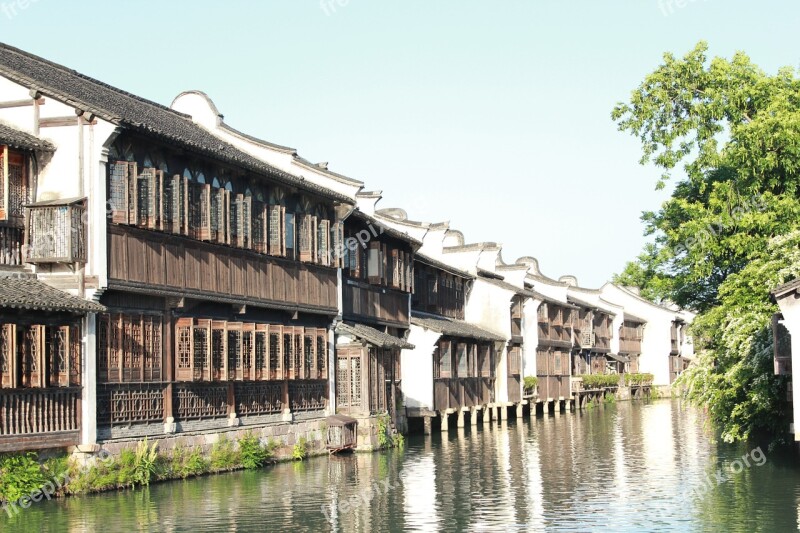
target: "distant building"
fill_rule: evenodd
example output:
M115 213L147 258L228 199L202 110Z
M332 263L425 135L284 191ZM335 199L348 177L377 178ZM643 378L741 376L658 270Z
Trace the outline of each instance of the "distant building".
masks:
M800 278L773 290L772 296L780 308L780 314L775 316L773 321L775 366L775 375L790 375L789 388L789 400L794 405L793 422L790 430L794 435L796 441L800 441L800 409L795 408L800 404L800 387L794 381L793 368L800 368L800 325Z

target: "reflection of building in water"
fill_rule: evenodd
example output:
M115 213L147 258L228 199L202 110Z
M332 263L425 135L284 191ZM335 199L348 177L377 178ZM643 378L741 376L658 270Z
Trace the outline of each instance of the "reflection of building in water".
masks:
M405 496L403 504L405 519L408 527L417 530L424 529L424 525L436 524L441 522L436 503L438 499L436 487L437 483L437 464L430 449L430 441L427 441L427 450L412 461L408 461L404 467L402 474L403 489Z

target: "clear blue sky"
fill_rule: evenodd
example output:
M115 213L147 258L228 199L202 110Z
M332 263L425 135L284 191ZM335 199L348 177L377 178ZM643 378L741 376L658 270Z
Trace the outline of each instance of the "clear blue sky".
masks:
M207 91L232 126L271 141L291 146L312 161L329 161L331 169L364 181L368 188L385 191L380 207L404 207L415 220L449 221L471 241L502 242L507 263L524 254L537 257L544 273L553 277L571 273L585 286L597 287L639 252L644 241L639 213L658 207L666 192L654 192L657 169L638 166L639 147L635 139L616 131L609 112L659 64L664 50L684 54L700 39L708 40L713 54L726 56L743 49L767 72L800 62L800 1L678 0L529 1L333 0L313 0L251 1L85 1L31 0L27 8L10 0L0 0L0 40L167 105L184 89Z

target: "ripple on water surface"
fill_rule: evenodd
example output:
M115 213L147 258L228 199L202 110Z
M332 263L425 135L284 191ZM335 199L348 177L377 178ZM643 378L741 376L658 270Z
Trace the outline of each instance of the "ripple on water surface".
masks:
M704 427L702 414L673 400L645 404L624 402L589 411L513 421L501 426L489 425L409 438L403 451L318 458L302 463L285 463L256 472L241 472L155 485L145 490L103 494L34 505L14 518L0 517L1 531L156 531L204 533L214 531L590 531L796 531L800 501L800 472L793 457L716 443Z

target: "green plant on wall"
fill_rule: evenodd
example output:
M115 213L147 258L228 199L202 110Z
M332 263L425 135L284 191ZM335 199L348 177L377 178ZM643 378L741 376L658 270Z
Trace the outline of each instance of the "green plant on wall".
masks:
M273 453L268 446L262 445L258 438L249 432L238 441L241 466L247 469L256 469L260 468L272 459Z
M148 441L146 437L144 440L138 443L134 458L134 465L132 475L132 482L133 486L137 485L149 486L151 479L156 478L158 457L158 442L153 443L152 446L148 445Z
M295 461L302 461L307 458L308 450L307 440L303 437L300 437L297 442L293 447L292 458Z
M14 501L37 490L47 482L47 478L40 467L37 454L31 453L0 455L0 500L7 501Z
M525 376L523 382L523 387L525 392L529 394L534 394L538 385L538 378L534 376Z
M379 448L387 448L392 446L393 442L389 431L390 427L390 420L388 415L379 415L377 418L377 435Z

